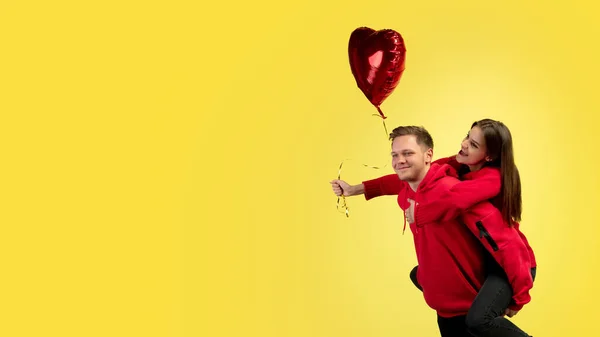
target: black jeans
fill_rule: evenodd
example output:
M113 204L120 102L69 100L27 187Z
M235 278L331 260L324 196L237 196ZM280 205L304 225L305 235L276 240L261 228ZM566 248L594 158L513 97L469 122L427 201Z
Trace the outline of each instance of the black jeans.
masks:
M442 337L451 336L461 336L464 327L469 333L464 336L489 337L528 337L529 335L523 331L503 316L506 308L509 306L512 299L512 289L503 270L494 261L489 263L487 277L472 305L467 315L450 318L446 318L438 317L438 324ZM416 287L422 290L416 277L418 265L410 273L410 277ZM532 276L535 280L536 268L532 268Z
M449 318L444 318L438 315L437 321L441 337L473 337L468 331L466 324L466 316L457 316Z

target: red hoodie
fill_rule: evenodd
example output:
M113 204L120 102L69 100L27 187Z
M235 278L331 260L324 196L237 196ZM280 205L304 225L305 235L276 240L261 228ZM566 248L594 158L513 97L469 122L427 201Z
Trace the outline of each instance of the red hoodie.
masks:
M477 171L467 173L460 177L463 181L453 186L449 193L438 199L428 203L421 203L419 207L415 207L415 220L417 224L422 223L439 220L444 220L456 218L465 210L482 201L489 200L497 209L501 210L501 200L495 197L500 194L502 181L500 169L495 167L485 167ZM513 225L528 250L529 257L532 268L537 266L535 255L525 236L520 230L520 224L516 222ZM456 161L455 156L438 159L434 163L450 165L458 171L462 165ZM505 221L504 226L509 226ZM493 233L490 233L493 239Z
M465 212L462 219L467 226L463 225L458 219L425 223L418 226L414 223L409 226L414 236L414 241L419 268L417 277L423 289L424 297L428 305L443 317L466 315L485 278L483 252L484 247L492 250L489 245L482 245L471 232L479 234L478 223L497 222L501 217L500 212L488 202L482 202ZM364 182L366 200L383 195L398 195L399 206L405 211L409 206L408 198L415 200L416 204L438 198L446 193L459 181L456 177L456 172L448 165L441 166L434 163L415 192L395 174ZM517 305L521 306L529 301L528 291L531 287L532 283L527 256L527 263L521 263L524 256L515 256L523 250L510 249L501 251L513 255L503 266L509 275L516 273L523 279L522 275L529 275L529 282L521 287L524 290L518 293ZM503 245L507 243L499 241Z

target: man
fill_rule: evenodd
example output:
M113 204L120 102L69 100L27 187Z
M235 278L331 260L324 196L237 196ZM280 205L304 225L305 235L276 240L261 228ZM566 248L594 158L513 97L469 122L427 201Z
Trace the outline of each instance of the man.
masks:
M419 266L417 275L426 303L437 312L439 329L443 337L458 337L469 336L465 321L465 317L485 279L484 260L484 248L498 253L498 246L502 247L505 242L496 242L494 247L483 245L473 233L477 233L478 224L483 221L502 222L501 213L488 202L482 202L462 215L462 222L457 219L419 224L411 223L410 227L413 234L417 258ZM340 179L331 182L335 194L349 196L364 194L367 200L382 195L398 195L398 204L405 211L410 208L410 199L417 203L430 201L446 193L457 182L456 173L449 165L432 164L433 150L433 141L429 133L422 127L408 126L395 128L390 135L392 142L392 164L396 174L364 182L358 185L350 185ZM520 289L516 289L514 299L520 307L530 300L528 291L532 285L526 278L530 277L527 257L520 248L512 251L501 250L496 258L509 275L517 275L524 280Z

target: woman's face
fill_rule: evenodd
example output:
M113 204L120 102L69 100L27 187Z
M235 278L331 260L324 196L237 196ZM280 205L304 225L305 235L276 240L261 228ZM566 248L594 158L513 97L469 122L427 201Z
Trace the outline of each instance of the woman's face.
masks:
M467 165L473 170L480 169L486 161L491 160L487 155L487 149L483 132L478 126L474 126L467 135L461 144L461 148L456 157L457 161L462 164Z

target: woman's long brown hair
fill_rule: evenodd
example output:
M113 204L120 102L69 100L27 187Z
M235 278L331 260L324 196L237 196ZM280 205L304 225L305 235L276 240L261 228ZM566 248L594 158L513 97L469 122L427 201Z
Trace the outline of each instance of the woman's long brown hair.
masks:
M521 186L519 172L515 164L512 140L512 136L508 128L501 122L489 119L484 119L473 123L472 127L477 126L483 131L487 149L487 154L492 160L485 165L500 167L502 180L501 191L498 197L501 207L501 212L504 219L510 225L521 220L522 207Z

